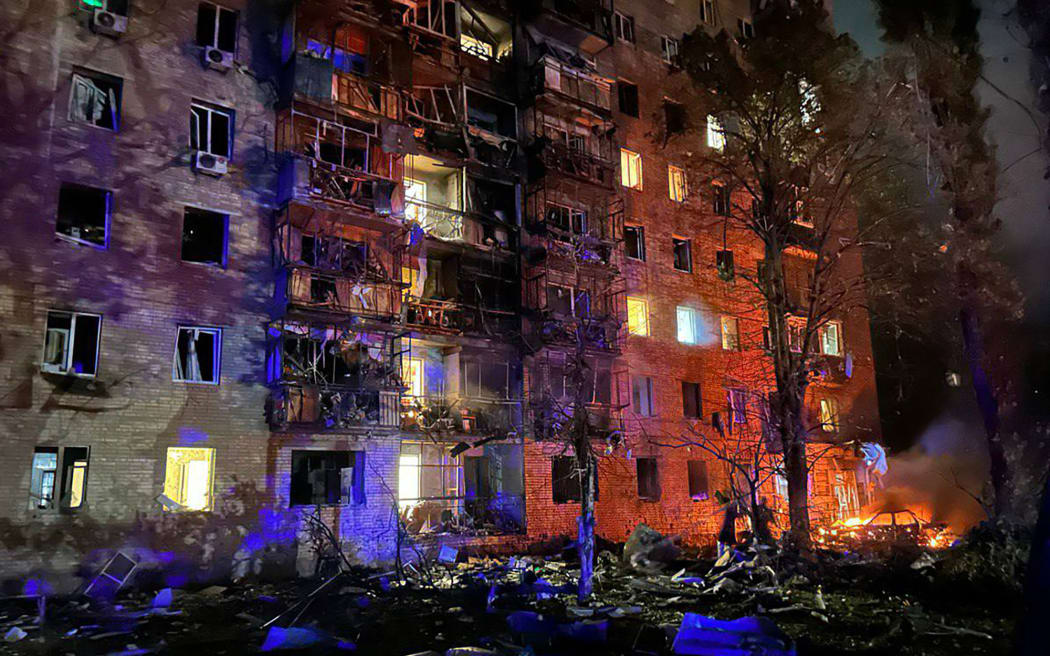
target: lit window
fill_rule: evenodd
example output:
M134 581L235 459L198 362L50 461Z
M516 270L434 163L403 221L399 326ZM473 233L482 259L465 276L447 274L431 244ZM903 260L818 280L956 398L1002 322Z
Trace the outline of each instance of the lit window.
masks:
M629 296L627 299L628 321L628 334L640 336L649 336L650 332L649 321L649 312L648 303L645 299Z
M494 52L493 46L489 43L480 40L466 34L461 34L460 40L460 44L462 51L482 59L488 60L492 59Z
M76 509L82 507L86 493L86 484L88 469L88 447L65 447L63 455L63 470L60 503L61 507L69 509Z
M687 344L695 345L700 343L702 334L702 324L699 312L693 308L680 306L676 308L677 332L677 338L679 342Z
M402 369L402 382L408 389L408 395L415 397L420 397L424 395L425 384L424 373L424 362L422 358L416 357L410 357L403 360Z
M687 183L684 169L674 166L668 166L669 192L670 199L676 202L684 202L687 194Z
M736 318L723 316L721 319L721 332L722 348L725 350L731 350L735 351L740 349L739 324Z
M164 489L164 495L186 510L197 511L210 510L212 506L212 486L214 470L214 448L169 447L167 450Z
M426 209L424 206L427 201L427 185L425 182L405 177L404 181L405 215L409 220L421 223L426 219Z
M707 122L706 136L708 147L720 152L724 151L726 144L726 137L723 127L717 118L712 115L707 115Z
M233 111L226 109L194 102L191 106L190 129L190 149L225 158L231 157L231 150L233 123Z
M663 62L670 64L675 64L678 62L679 54L679 40L666 36L661 36L661 54Z
M625 187L636 190L642 190L642 159L640 154L626 149L621 148L621 184Z
M820 400L819 418L822 430L825 432L837 432L839 429L839 408L837 400L830 398L825 398Z
M179 327L173 362L173 381L212 384L218 384L221 358L221 328Z
M45 372L88 377L95 377L97 370L101 320L99 315L71 312L49 311L47 317L44 353L41 369Z
M419 454L401 454L399 458L398 479L398 487L399 507L404 509L413 505L420 497L420 477L421 471Z
M196 41L199 46L216 48L225 52L231 53L235 51L237 36L237 12L206 2L201 2L198 9L196 32Z
M414 295L418 296L417 291L421 292L421 290L417 290L419 275L419 270L415 268L402 266L401 269L401 282L407 285L403 290L403 299Z
M841 356L842 352L841 335L841 323L837 321L830 321L820 328L819 333L821 347L821 351L824 355Z

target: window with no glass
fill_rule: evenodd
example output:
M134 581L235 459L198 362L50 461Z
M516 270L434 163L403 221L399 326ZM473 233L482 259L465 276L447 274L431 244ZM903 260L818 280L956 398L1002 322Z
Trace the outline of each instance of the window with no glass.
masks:
M676 270L687 272L692 272L691 241L687 239L677 238L672 238L673 256L673 265Z
M181 255L182 261L201 263L221 267L225 266L228 222L228 215L198 208L186 207L184 212Z
M212 487L214 472L214 448L168 447L166 455L164 495L177 504L178 510L195 511L206 511L212 509Z
M700 386L699 383L683 381L682 386L683 412L684 417L693 419L700 418L702 410Z
M637 118L639 115L639 94L637 85L620 79L617 84L619 112Z
M115 131L119 129L121 114L122 80L117 77L81 68L75 68L72 77L68 115L70 120L88 124Z
M215 328L180 326L178 329L172 376L175 382L184 382L214 384L219 384L221 351L221 329Z
M636 415L649 417L654 415L653 390L653 382L651 377L636 375L632 377L632 408Z
M29 509L34 510L44 510L57 508L63 511L74 511L82 507L85 501L89 456L89 447L37 447L34 451L30 481L30 496Z
M699 460L691 460L687 461L689 493L690 497L697 500L707 499L709 492L709 482L707 466L706 462Z
M643 261L646 259L645 252L644 226L632 226L626 225L624 228L625 255L629 258L635 259Z
M56 227L56 234L87 244L104 248L108 246L108 232L110 221L112 193L108 190L70 183L63 183L59 191L58 212Z
M355 451L294 450L291 455L290 505L360 505L365 503L364 488L364 453Z
M233 121L233 114L232 110L194 101L191 105L190 130L190 149L197 151L204 152L217 156L229 158L231 154Z
M44 353L41 369L46 372L88 377L95 377L97 370L101 319L99 315L74 312L49 311L47 317Z
M640 457L636 459L637 485L639 499L652 501L659 500L661 491L660 489L658 471L658 463L656 458L646 457Z
M235 11L207 2L203 2L199 5L197 18L196 37L197 45L204 47L212 47L230 53L236 52L237 15Z

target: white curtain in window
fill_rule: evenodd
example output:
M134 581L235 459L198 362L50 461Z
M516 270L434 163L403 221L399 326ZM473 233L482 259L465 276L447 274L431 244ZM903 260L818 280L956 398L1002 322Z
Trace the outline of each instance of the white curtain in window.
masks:
M105 91L96 86L89 78L74 73L70 101L70 114L76 120L87 121L95 124L101 119L108 97ZM115 107L115 96L112 101Z

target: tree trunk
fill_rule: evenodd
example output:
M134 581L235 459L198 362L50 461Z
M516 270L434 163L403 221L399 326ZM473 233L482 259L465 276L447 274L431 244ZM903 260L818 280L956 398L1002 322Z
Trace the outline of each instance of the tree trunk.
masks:
M577 459L581 474L581 508L578 523L577 549L580 562L580 577L578 587L578 603L588 602L593 590L594 553L595 543L595 519L594 508L595 504L594 483L596 476L596 466L595 459L584 439L585 443L582 450L577 452Z
M1019 625L1017 643L1015 653L1019 656L1041 656L1045 654L1050 640L1050 479L1045 486L1038 519L1035 527L1025 579L1025 610Z
M1008 486L1009 480L1008 465L1000 433L999 403L993 390L983 363L984 358L981 329L970 303L964 298L963 308L960 312L959 319L963 340L964 350L978 407L984 427L989 459L989 467L990 479L993 492L993 518L998 519L1006 515L1009 509L1009 495Z

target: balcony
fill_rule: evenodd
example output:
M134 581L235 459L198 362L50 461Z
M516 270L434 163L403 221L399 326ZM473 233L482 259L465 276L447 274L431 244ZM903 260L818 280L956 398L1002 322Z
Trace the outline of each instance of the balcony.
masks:
M620 322L612 318L586 318L568 317L546 312L538 322L538 336L543 343L555 345L574 346L580 341L589 349L616 353L620 351Z
M268 407L268 420L272 429L279 430L290 429L317 432L336 432L369 427L398 428L400 421L400 407L399 392L345 387L321 387L308 385L282 384L271 391Z
M459 17L460 13L458 0L394 0L394 4L401 15L402 22L405 26L432 36L447 39L459 39Z
M612 19L612 0L524 0L526 15L531 15L533 23L538 30L588 54L594 54L613 43Z
M567 398L558 399L545 395L530 402L528 409L528 419L531 436L537 440L563 440L570 429L573 417L572 400ZM593 430L592 438L605 439L623 431L622 414L619 405L608 402L598 402L585 405L588 418L588 424Z
M505 335L520 329L517 316L514 312L503 310L492 310L481 307L448 300L424 299L409 296L405 298L405 326L431 333L455 335L460 334Z
M506 400L437 396L407 396L402 399L401 428L406 431L417 431L432 436L441 435L483 438L490 437L504 438L511 434L517 434L522 424L521 402L517 400Z
M282 275L287 306L298 309L354 315L378 320L393 321L398 318L400 310L401 284L393 282L330 272L307 266L288 265Z
M545 137L538 137L530 149L536 162L540 164L537 174L556 174L569 176L573 178L612 190L618 182L616 175L617 171L616 164L610 159L603 156L590 153L582 149Z
M611 114L612 104L612 83L594 73L570 66L553 56L548 54L540 58L533 68L531 84L533 93L537 95L548 95L554 99L559 99L590 110L599 116L606 117Z

